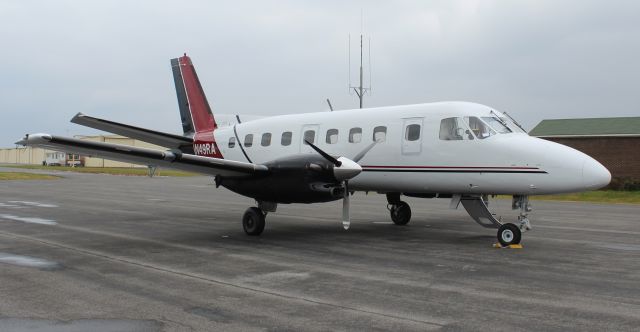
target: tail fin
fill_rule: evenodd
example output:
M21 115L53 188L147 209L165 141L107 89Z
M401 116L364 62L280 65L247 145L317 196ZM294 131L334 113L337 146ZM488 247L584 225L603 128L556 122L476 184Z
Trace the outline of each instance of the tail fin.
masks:
M183 129L185 136L192 136L199 132L213 131L217 126L212 112L190 58L185 53L182 57L171 59L172 68L182 123Z

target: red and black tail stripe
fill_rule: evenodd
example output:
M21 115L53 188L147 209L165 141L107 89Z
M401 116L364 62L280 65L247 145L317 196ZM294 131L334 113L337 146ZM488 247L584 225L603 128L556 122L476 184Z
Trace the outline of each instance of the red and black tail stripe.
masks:
M179 106L183 129L185 135L192 135L199 132L212 131L217 127L213 114L194 67L189 57L185 54L184 56L177 58L171 59L171 63Z

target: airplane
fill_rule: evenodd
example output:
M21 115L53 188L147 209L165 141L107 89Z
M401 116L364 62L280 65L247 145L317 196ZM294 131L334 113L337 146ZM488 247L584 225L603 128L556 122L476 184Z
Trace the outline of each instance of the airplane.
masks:
M347 230L350 226L350 196L357 192L373 192L386 195L391 220L397 225L406 225L412 217L410 206L400 197L445 198L450 200L450 208L455 209L462 205L473 220L484 227L498 229L497 238L502 246L520 244L523 232L531 229L528 214L533 210L528 197L535 195L575 192L598 189L610 183L611 175L606 168L590 156L567 146L529 136L512 116L487 106L468 102L445 102L273 116L243 122L239 116L225 127L217 124L191 60L186 54L171 61L182 125L183 135L165 133L77 113L70 122L155 144L167 150L160 150L89 141L41 133L27 135L17 144L140 164L189 171L214 176L216 187L221 186L241 195L256 199L256 206L248 208L241 219L246 235L257 236L263 232L267 213L276 212L278 204L313 203L342 200L342 225ZM488 209L489 196L494 195L512 195L512 210L520 210L514 222L504 222Z

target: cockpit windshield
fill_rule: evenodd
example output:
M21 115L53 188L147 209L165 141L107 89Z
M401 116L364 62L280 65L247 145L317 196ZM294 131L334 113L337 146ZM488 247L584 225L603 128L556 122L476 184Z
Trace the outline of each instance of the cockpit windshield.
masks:
M505 112L499 112L492 110L491 109L491 114L493 114L501 123L509 128L512 132L519 133L526 133L526 130L512 117Z
M512 133L512 130L508 127L504 121L498 118L494 117L482 117L482 120L499 133L503 134Z
M484 139L491 136L496 134L495 130L494 130L480 119L481 118L475 117L464 117L466 123L474 134L478 139Z
M506 119L496 116L484 116L482 117L469 116L465 117L454 117L441 119L439 136L440 140L473 140L474 138L483 139L499 134L507 134L520 131L520 128L516 129L512 122L507 122Z

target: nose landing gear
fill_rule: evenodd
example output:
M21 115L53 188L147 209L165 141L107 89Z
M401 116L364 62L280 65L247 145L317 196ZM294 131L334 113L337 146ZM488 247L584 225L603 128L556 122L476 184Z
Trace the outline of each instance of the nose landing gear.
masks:
M510 245L519 244L521 240L521 232L519 228L515 224L511 223L507 223L500 226L497 235L498 240L501 246L506 247Z
M461 196L458 198L469 214L477 223L484 227L491 228L498 228L497 238L502 247L519 244L522 238L522 233L527 231L532 228L527 214L533 210L529 202L529 197L525 195L517 195L513 196L512 205L513 210L519 209L520 211L518 218L518 225L511 223L503 223L501 218L497 218L488 208L488 196L485 195L481 196ZM455 197L452 201L452 207L457 209L458 203Z
M512 201L512 210L520 209L520 213L518 217L519 227L522 232L524 232L532 229L530 222L528 218L528 213L532 211L532 207L529 201L529 197L524 195L514 195Z

